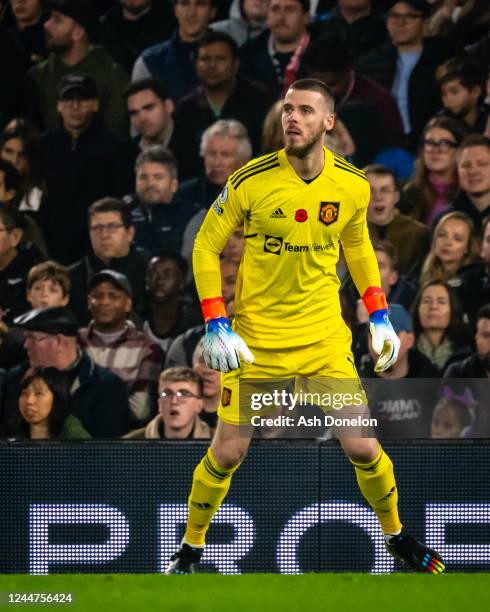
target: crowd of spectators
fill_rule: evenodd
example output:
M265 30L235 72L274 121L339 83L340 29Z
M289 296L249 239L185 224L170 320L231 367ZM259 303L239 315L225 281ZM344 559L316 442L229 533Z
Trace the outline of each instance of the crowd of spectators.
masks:
M4 438L124 438L201 439L212 436L220 394L219 374L205 365L200 344L204 329L192 273L192 245L205 215L231 174L254 157L281 148L281 98L297 77L319 78L330 86L336 100L337 121L325 145L365 170L371 189L368 224L393 322L402 344L398 361L390 371L375 375L368 319L341 255L337 268L343 315L352 331L354 356L375 413L380 416L382 436L470 437L490 434L489 380L490 376L490 7L485 0L25 0L0 0L0 265L0 436ZM233 317L236 279L244 243L243 229L238 227L220 257L223 294L228 314ZM413 381L437 379L422 391Z

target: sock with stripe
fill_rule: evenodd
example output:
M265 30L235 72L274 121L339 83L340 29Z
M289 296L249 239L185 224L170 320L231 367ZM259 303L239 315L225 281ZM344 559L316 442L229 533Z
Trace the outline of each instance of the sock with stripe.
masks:
M231 477L239 465L229 468L224 468L217 462L209 448L206 454L196 468L193 477L193 482L188 502L189 513L185 535L183 541L193 547L203 547L205 543L205 536L212 519L228 492L231 482Z
M390 459L380 446L376 458L370 462L363 464L352 462L355 468L356 475L359 486L363 495L375 513L379 521L384 534L395 534L399 533L402 527L398 513L398 493L393 469L393 465Z

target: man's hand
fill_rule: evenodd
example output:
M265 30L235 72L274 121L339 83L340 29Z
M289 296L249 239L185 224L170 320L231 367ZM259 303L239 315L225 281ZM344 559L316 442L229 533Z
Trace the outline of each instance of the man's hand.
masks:
M389 320L386 308L372 313L369 318L373 350L380 355L375 365L374 372L379 373L385 371L391 367L397 361L400 345L400 341Z
M254 357L241 337L232 330L229 319L225 317L220 317L209 320L206 325L206 333L203 339L203 357L209 368L223 372L228 372L232 370L240 368L241 363L240 359L247 363L253 363Z

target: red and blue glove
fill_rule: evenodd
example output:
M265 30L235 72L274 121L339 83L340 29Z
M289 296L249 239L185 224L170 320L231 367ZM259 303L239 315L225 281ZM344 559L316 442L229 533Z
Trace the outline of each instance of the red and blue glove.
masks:
M223 372L227 372L240 368L242 358L245 363L250 363L254 362L254 357L241 337L232 330L222 297L201 300L202 309L206 327L206 332L202 342L203 346L203 357L209 368Z
M397 361L400 345L400 341L389 320L388 313L388 306L385 295L381 288L375 287L369 287L364 293L362 297L363 302L369 314L370 328L373 349L379 356L374 369L376 373L382 372L390 368Z

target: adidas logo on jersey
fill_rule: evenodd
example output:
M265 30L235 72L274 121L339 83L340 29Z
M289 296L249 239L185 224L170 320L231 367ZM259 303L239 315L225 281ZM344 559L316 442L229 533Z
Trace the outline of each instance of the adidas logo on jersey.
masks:
M287 218L286 216L281 209L282 208L278 208L274 210L270 216L270 218L274 218L278 219L279 218Z

